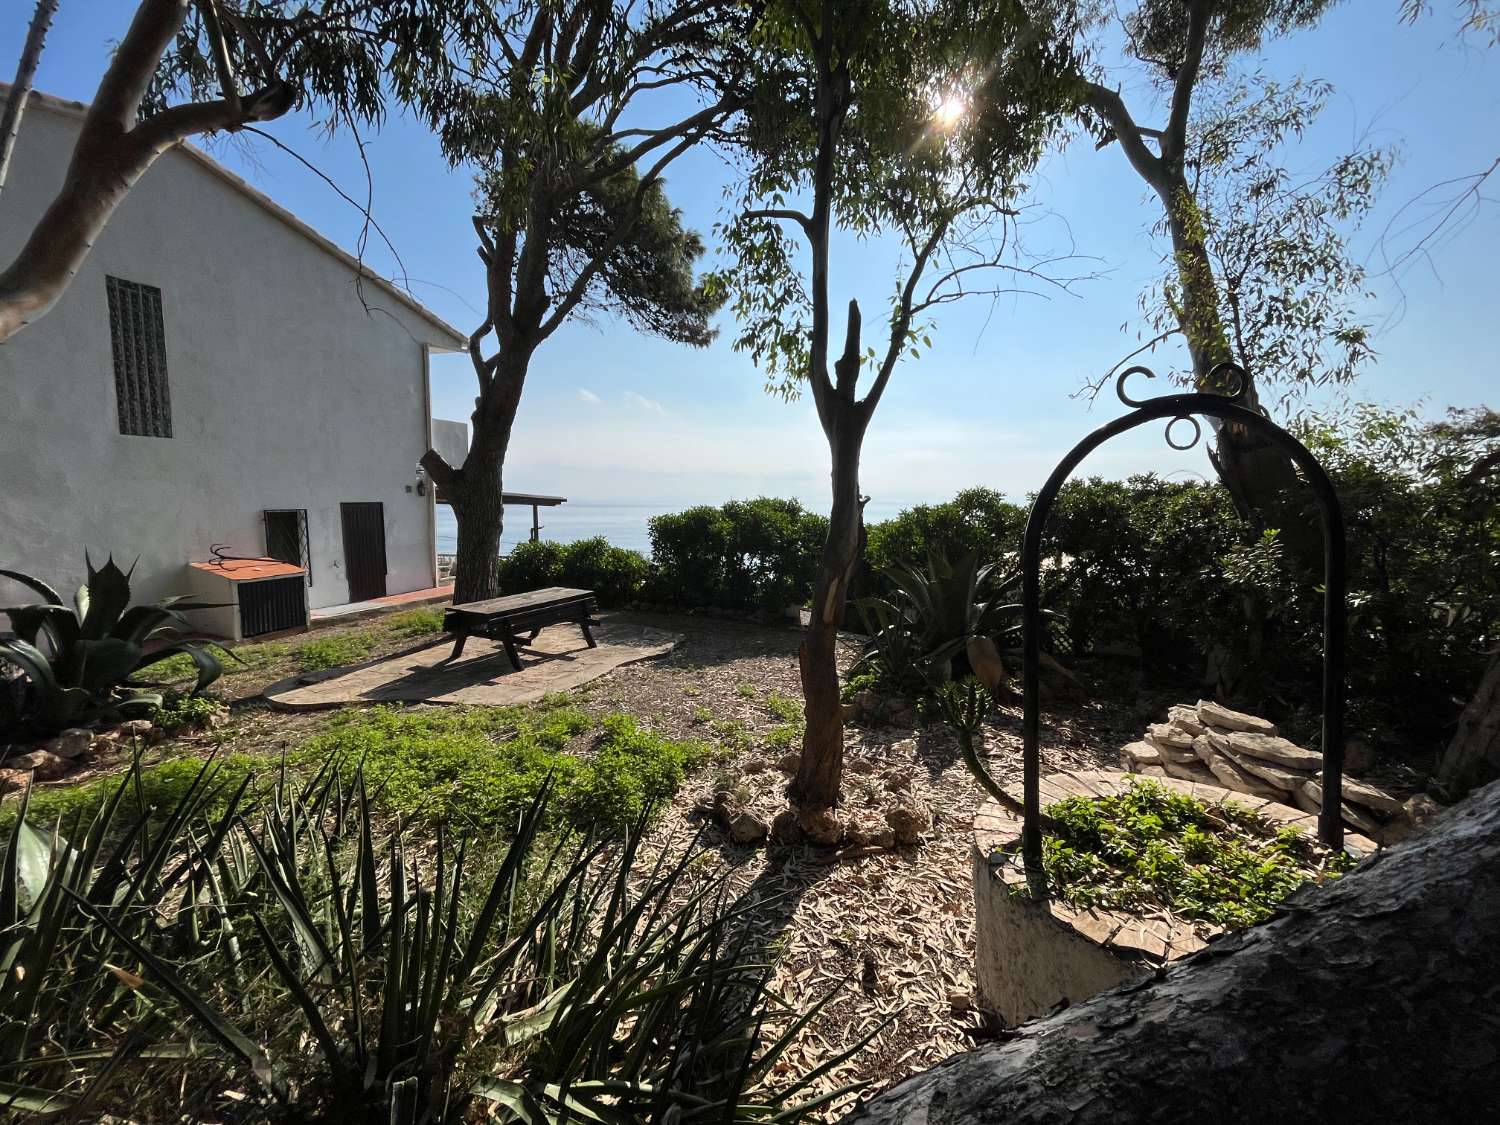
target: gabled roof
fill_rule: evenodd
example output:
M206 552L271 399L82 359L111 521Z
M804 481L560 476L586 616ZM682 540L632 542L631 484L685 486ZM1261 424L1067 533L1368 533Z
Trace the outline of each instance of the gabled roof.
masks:
M468 347L468 335L441 318L393 282L374 273L354 256L320 233L283 206L230 170L195 145L184 142L175 147L211 174L235 189L259 207L401 303L436 329L457 349ZM26 106L28 110L45 109L60 115L81 120L89 108L83 103L32 90ZM9 84L0 82L0 97L9 92Z

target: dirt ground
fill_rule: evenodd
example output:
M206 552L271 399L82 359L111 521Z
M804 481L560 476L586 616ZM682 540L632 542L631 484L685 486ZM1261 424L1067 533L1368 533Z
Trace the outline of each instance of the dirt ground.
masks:
M768 743L789 700L801 701L796 660L799 631L706 617L630 613L614 617L683 634L684 641L667 656L621 667L572 693L579 706L593 712L625 711L670 736L718 739L729 751L723 763L690 778L653 829L656 841L671 849L704 844L708 858L694 866L695 878L727 878L732 902L754 904L751 954L777 961L773 986L794 1014L836 993L777 1067L784 1074L805 1072L867 1037L869 1041L822 1080L826 1089L862 1081L879 1090L971 1046L982 1022L971 1006L973 947L969 828L981 792L959 757L955 740L942 726L847 728L845 792L851 805L882 803L885 784L895 777L931 810L932 824L920 844L839 861L817 848L740 846L694 810L717 789L738 789L767 818L783 804L787 775L775 766L788 747ZM287 671L275 663L230 674L218 689L231 705L229 722L217 729L171 739L151 748L147 760L216 750L273 756L294 746L327 723L327 713L287 713L258 701L258 690ZM1049 768L1111 768L1137 717L1126 713L1087 706L1043 717L1043 759ZM984 743L992 774L1004 782L1019 774L1020 711L1011 707L993 719ZM68 779L68 784L120 769L127 759L122 753Z

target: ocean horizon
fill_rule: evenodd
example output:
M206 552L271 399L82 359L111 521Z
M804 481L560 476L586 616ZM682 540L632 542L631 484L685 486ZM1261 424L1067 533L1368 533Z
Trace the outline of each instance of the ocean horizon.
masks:
M541 538L565 544L602 535L612 544L650 556L648 520L653 516L683 511L695 505L688 503L664 504L629 504L583 501L570 501L560 506L540 509ZM501 554L507 554L519 543L530 540L531 512L529 507L507 506L501 541ZM443 503L436 506L436 549L441 556L456 553L456 521L450 508ZM872 502L866 506L866 518L869 523L890 518L919 502Z

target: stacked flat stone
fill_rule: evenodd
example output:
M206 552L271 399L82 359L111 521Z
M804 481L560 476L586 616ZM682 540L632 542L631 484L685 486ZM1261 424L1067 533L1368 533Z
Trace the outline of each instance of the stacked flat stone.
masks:
M1279 734L1275 725L1268 720L1201 699L1196 705L1181 704L1170 707L1166 722L1149 725L1143 740L1128 744L1121 750L1121 766L1125 771L1151 776L1166 776L1211 784L1318 813L1324 803L1321 782L1322 754L1299 746ZM1359 833L1380 839L1403 808L1400 801L1374 786L1347 776L1342 778L1341 812L1346 825Z

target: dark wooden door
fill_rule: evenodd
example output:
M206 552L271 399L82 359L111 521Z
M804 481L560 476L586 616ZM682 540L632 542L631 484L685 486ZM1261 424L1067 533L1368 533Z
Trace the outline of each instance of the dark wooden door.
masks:
M341 503L344 562L348 581L350 602L356 602L386 596L386 554L382 503L378 502Z

